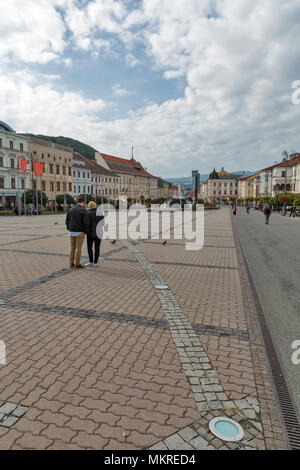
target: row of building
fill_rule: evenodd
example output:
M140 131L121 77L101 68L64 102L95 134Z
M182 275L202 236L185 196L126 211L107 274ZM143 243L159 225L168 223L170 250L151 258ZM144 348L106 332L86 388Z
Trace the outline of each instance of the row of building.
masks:
M260 198L271 197L282 194L300 194L300 153L293 153L285 156L281 162L265 168L254 174L248 175L241 175L231 174L226 172L223 167L219 173L214 169L206 181L201 184L198 196L206 202L211 203L225 199L229 201L234 199L251 200L256 200ZM195 197L194 192L189 195Z
M96 152L95 159L91 160L76 152L72 148L27 135L18 134L7 124L0 121L0 207L13 207L20 204L20 195L27 189L40 190L46 194L49 206L54 205L58 195L69 194L75 198L82 194L112 200L125 196L133 201L143 203L148 199L154 200L179 196L179 187L151 174L138 162L133 158L127 159Z

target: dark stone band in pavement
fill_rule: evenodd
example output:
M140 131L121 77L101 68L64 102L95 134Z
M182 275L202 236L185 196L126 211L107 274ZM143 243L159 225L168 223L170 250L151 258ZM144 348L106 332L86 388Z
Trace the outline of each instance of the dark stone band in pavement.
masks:
M49 305L10 300L7 300L0 304L0 307L36 312L42 312L48 314L53 314L83 318L98 319L121 323L133 323L140 326L169 330L168 322L164 320L158 320L137 315L127 314L119 314L121 313L76 308L61 306ZM249 339L247 331L237 329L225 328L214 326L206 325L192 324L193 329L198 335L229 336L235 337L240 340L249 341ZM0 299L6 298L0 294Z

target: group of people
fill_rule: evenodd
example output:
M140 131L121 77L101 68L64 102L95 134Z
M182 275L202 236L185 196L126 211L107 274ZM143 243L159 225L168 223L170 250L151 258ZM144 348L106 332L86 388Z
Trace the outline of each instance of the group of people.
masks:
M97 267L100 253L101 238L98 237L99 231L97 236L97 227L99 223L104 220L104 216L100 215L97 215L97 207L95 202L91 201L88 205L88 210L85 209L85 200L82 198L78 198L77 205L70 209L66 217L66 225L70 235L70 268L80 269L89 266ZM89 262L84 265L80 264L82 248L85 238L87 236L87 247L89 258Z
M269 204L265 204L263 210L265 217L265 224L269 224L269 221L271 213L271 207ZM235 203L232 207L233 215L237 216L236 215L237 211L237 207ZM251 207L249 204L246 207L246 211L248 215L250 212Z
M263 208L263 212L265 216L265 224L269 224L270 216L272 212L272 208L271 207L269 203L265 204ZM297 208L294 204L290 209L290 213L289 217L296 217L297 213ZM235 204L232 206L233 214L236 215L237 211L237 207ZM246 207L247 214L251 213L250 212L251 207L252 206L248 205Z

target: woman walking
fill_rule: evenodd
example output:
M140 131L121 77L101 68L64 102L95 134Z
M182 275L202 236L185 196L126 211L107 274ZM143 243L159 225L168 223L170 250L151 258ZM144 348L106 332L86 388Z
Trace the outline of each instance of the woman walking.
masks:
M101 238L97 237L97 227L98 223L104 219L104 216L97 215L97 207L94 201L90 201L88 205L89 227L89 231L87 235L87 246L89 257L89 262L87 265L96 267L99 259L100 251ZM93 246L94 248L94 254L93 251ZM99 229L98 232L99 235Z

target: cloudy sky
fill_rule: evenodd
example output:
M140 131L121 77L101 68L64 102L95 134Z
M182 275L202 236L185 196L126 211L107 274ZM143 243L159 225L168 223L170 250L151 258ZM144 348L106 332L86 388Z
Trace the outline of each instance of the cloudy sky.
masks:
M140 161L156 176L189 176L194 168L204 173L223 166L228 170L256 170L280 160L283 150L300 150L300 105L292 103L292 83L300 78L300 49L299 44L300 0L38 0L0 0L1 11L0 22L0 118L18 131L68 136L82 141L105 153L128 157L133 145L136 159Z

